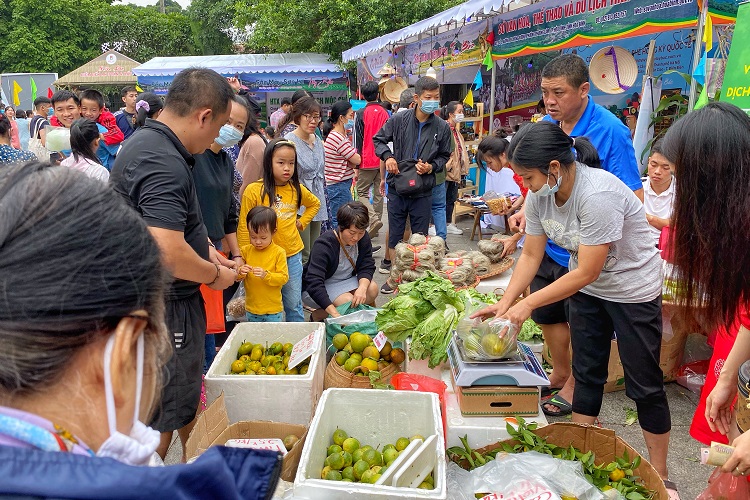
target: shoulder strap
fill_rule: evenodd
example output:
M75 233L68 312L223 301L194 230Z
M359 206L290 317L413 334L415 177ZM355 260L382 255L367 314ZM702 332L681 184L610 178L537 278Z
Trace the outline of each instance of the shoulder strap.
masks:
M355 273L356 273L356 265L347 251L339 235L338 231L334 230L334 232L342 250L352 266Z

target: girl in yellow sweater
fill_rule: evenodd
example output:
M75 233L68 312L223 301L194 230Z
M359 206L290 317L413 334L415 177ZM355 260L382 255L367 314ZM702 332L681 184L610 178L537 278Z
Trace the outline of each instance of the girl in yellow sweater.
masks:
M300 233L310 223L320 207L320 201L300 183L297 167L297 157L294 143L284 139L275 139L267 145L263 159L263 178L247 186L242 196L240 217L237 233L240 248L251 244L246 215L256 206L270 206L277 214L277 230L273 237L273 242L285 250L288 272L288 280L281 290L285 320L289 322L304 322L301 294L303 270L301 256L303 245Z
M238 273L238 278L244 278L245 284L247 321L252 322L282 322L283 318L282 286L288 282L288 271L286 259L286 252L278 245L273 243L272 239L277 230L277 216L274 210L269 207L261 206L256 206L248 212L246 223L249 228L251 244L241 247L241 254L246 264L241 267Z

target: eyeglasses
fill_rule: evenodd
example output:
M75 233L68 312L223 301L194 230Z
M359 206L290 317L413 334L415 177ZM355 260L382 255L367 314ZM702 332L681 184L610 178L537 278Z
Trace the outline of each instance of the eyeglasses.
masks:
M303 114L302 117L309 121L315 121L316 123L320 121L321 119L321 115L317 115Z

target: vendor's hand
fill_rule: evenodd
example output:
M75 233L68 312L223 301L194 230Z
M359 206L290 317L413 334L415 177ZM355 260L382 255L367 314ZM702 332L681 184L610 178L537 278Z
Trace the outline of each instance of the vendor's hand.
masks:
M238 270L245 264L244 260L241 256L237 255L238 256L233 256L232 260L235 264L235 268Z
M737 393L737 385L736 380L732 381L730 377L724 378L720 377L716 385L707 398L706 403L705 417L710 428L714 432L718 430L722 435L727 435L731 428L734 422L732 413L734 400Z
M416 169L417 173L421 175L428 174L432 171L432 167L431 164L424 162L420 159L417 163L416 165Z
M500 316L506 313L510 307L510 305L501 300L495 304L489 306L474 313L470 316L470 319L478 318L485 319L496 317Z
M747 475L750 473L750 432L745 432L733 441L732 446L736 448L729 459L722 468L723 472L731 473L736 476Z
M223 290L235 283L237 276L236 272L232 269L220 265L219 270L219 276L213 284L207 286L212 289L215 290Z
M501 318L509 320L510 322L519 327L531 316L532 310L527 304L525 300L520 301L520 302L508 309L506 313L500 316Z
M253 267L252 270L253 275L261 279L265 278L267 274L267 271L260 267Z
M517 241L513 238L508 238L501 240L504 248L501 257L505 257L511 255L516 252L517 248Z
M385 196L386 192L385 187L386 187L386 183L385 179L383 179L380 181L379 190L381 196Z
M396 175L399 173L398 164L394 157L390 157L385 163L386 169L387 172L391 174Z
M367 287L360 286L354 291L352 301L351 299L351 304L355 307L366 303L367 298L366 293Z
M524 213L520 212L513 215L508 218L508 223L510 228L512 232L517 232L524 233L526 226L526 218Z
M302 232L304 229L302 224L298 219L296 222L296 226L299 232Z

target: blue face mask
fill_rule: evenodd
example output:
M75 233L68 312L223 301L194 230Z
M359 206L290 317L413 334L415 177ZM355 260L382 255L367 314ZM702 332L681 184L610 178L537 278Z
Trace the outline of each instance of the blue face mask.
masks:
M354 120L350 118L344 126L345 130L352 130L354 127Z
M54 111L51 107L50 109L49 107L47 115L48 117L52 117L54 113Z
M547 182L538 190L533 194L544 197L547 196L551 196L558 192L561 185L561 181L562 175L558 176L555 185L551 187L548 183L550 174L549 172L547 178Z
M243 134L233 126L226 124L221 127L219 132L219 136L214 140L217 144L223 147L230 147L235 145L243 138Z
M428 114L432 114L439 109L439 100L423 100L421 105L421 109L424 113Z

